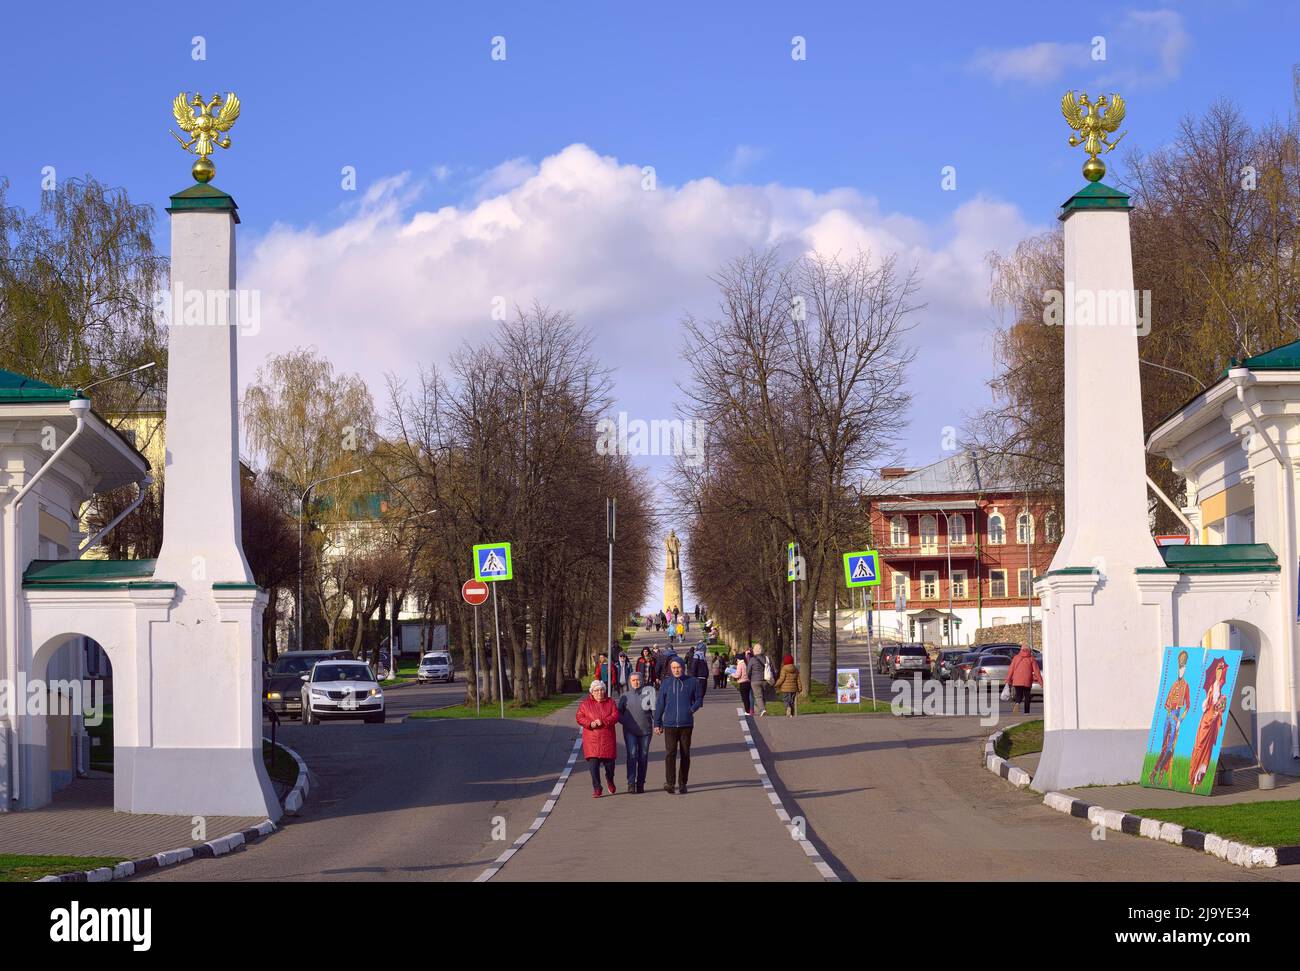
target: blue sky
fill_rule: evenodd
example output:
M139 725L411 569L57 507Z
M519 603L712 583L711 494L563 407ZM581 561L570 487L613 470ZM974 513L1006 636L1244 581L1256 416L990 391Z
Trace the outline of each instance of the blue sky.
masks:
M178 90L237 91L244 105L231 151L217 153L218 183L241 204L241 284L262 289L265 327L240 341L243 382L267 354L308 342L368 379L382 405L384 374L410 378L414 361L441 362L462 340L490 331L489 298L569 308L595 335L596 350L615 367L619 405L634 418L668 418L686 368L677 355L681 314L713 311L708 275L745 247L792 240L813 248L893 250L922 271L928 310L919 319L906 461L919 465L938 459L944 430L983 403L991 365L984 254L1049 225L1059 203L1080 186L1081 151L1069 149L1058 103L1064 89L1119 90L1129 100L1126 147L1155 149L1171 137L1180 116L1228 96L1255 122L1288 116L1300 5L1237 2L1044 4L741 3L299 4L84 4L61 14L39 4L9 5L0 75L0 174L11 180L10 202L35 207L43 165L66 177L88 172L158 206L188 183L189 163L168 134L171 100ZM641 167L654 166L657 192L637 191ZM358 191L341 189L341 169L356 167ZM957 190L941 190L941 169L956 166ZM505 37L506 60L491 59L493 36ZM806 61L790 57L795 35L806 39ZM1089 56L1097 35L1106 39L1106 60ZM191 57L196 34L206 41L206 60ZM1107 160L1122 171L1122 149Z

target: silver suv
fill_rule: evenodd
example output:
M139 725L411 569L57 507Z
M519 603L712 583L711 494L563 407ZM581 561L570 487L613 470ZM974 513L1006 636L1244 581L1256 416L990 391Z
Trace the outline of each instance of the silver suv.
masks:
M890 677L919 673L925 678L930 676L930 661L928 652L923 644L900 644L887 649L884 660L886 672Z

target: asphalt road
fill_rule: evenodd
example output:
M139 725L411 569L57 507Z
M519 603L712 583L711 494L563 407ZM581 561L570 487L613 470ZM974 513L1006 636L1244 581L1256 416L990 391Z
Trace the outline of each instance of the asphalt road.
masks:
M301 755L311 770L312 789L301 817L283 817L281 830L258 844L221 858L199 860L136 878L153 881L471 880L530 825L569 755L576 729L567 708L543 720L403 719L410 711L460 702L464 695L464 682L387 690L389 721L384 725L368 725L360 721L332 722L309 727L293 722L282 723L278 738Z

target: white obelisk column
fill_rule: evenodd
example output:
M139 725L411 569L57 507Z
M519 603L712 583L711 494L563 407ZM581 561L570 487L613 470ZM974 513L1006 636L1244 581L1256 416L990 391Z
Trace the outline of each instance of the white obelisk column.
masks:
M163 539L155 576L173 579L201 575L212 581L251 582L252 577L242 550L237 408L236 229L238 218L233 198L204 186L210 192L192 201L176 196L171 212L172 324L169 335L164 524ZM188 201L209 203L201 208L182 207Z
M1140 771L1162 652L1160 608L1150 602L1151 588L1173 581L1159 574L1144 576L1137 571L1164 568L1152 538L1148 516L1136 311L1130 245L1128 196L1097 182L1080 191L1064 204L1064 312L1065 532L1048 573L1036 584L1044 605L1045 740L1033 787L1042 791L1084 784L1135 781Z
M237 412L236 205L228 195L210 185L196 185L172 197L172 319L169 333L163 538L153 577L154 583L175 585L166 623L151 621L141 633L149 652L137 689L142 699L133 745L117 747L117 767L127 801L117 809L145 813L279 817L281 810L262 761L261 618L267 595L256 588L242 550Z

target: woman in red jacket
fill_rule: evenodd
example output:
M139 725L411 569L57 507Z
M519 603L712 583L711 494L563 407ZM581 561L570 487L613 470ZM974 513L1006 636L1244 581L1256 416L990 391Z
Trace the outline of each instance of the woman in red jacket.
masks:
M583 752L590 769L593 787L593 797L601 797L600 772L603 767L609 792L615 794L614 771L617 754L615 727L619 721L617 706L607 696L605 683L599 679L591 681L589 697L580 704L576 714L576 720L583 730Z

